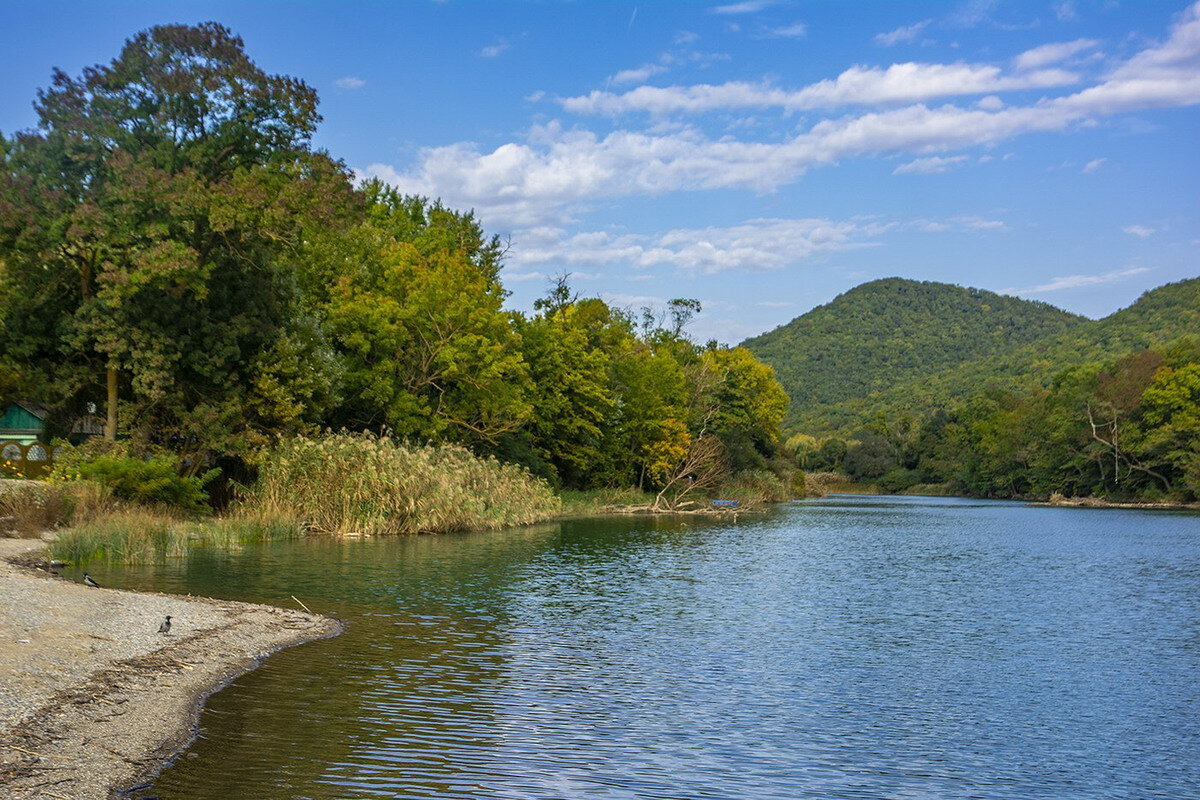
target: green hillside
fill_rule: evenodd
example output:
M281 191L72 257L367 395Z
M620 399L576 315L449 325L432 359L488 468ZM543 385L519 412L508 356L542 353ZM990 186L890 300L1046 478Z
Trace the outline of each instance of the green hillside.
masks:
M875 393L890 392L899 385L920 387L928 380L962 364L992 360L1023 345L1082 330L1093 322L1046 304L948 284L891 278L865 283L774 330L748 340L743 345L773 367L792 400L785 426L795 430L833 430L852 426L866 409L865 399Z
M853 399L837 410L837 418L863 419L881 411L890 415L902 411L921 418L950 399L961 397L992 384L1013 388L1046 385L1066 368L1083 363L1113 360L1133 351L1168 343L1181 337L1200 333L1200 277L1165 285L1145 293L1135 304L1099 320L1089 320L1064 332L1019 345L986 358L971 360L920 379L901 382L871 395Z

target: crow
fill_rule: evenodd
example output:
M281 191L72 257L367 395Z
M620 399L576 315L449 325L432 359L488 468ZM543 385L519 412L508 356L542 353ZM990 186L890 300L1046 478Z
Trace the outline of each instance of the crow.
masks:
M100 588L100 586L89 574L85 572L83 578L83 583L88 586L94 588Z
M164 620L161 624L158 630L158 634L168 635L171 627L171 620L173 618L169 615L167 615Z

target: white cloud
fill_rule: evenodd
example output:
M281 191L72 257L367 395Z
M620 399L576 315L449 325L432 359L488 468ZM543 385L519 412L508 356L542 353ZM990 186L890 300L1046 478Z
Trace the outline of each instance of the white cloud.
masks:
M1052 278L1048 283L1024 289L1006 289L1000 291L1004 294L1023 295L1046 293L1116 282L1126 278L1145 273L1151 270L1146 267L1136 267L1128 269L1112 271L1096 275L1085 275L1079 274Z
M1101 157L1092 160L1085 164L1081 171L1084 174L1093 174L1103 167L1104 164L1108 162L1109 158Z
M1020 54L1013 59L1015 67L1021 71L1041 68L1049 65L1058 63L1076 54L1093 49L1099 45L1099 40L1082 38L1070 42L1050 43L1033 48Z
M403 172L384 164L370 165L359 174L382 178L406 192L439 197L458 207L475 207L490 226L523 227L571 218L584 205L609 198L731 188L766 193L799 179L810 168L849 158L905 153L921 157L946 156L956 150L997 143L1032 132L1065 132L1103 116L1141 110L1200 105L1200 6L1199 2L1179 17L1166 41L1140 51L1097 84L1068 95L1046 98L1028 105L987 108L921 104L816 120L792 136L773 141L714 140L687 126L651 133L617 129L603 136L587 130L567 130L557 122L533 127L522 142L510 142L485 152L469 141L422 150L415 166ZM822 104L899 100L907 93L961 91L970 80L978 91L1001 80L1028 80L1033 72L1014 79L967 65L915 65L929 68L909 72L925 78L918 89L887 79L887 70L856 69L794 93L754 84L729 84L707 87L674 87L688 103L703 110L759 105L769 100L788 108L794 94L803 94L803 103ZM641 87L619 97L647 97L656 87ZM869 76L865 83L846 75ZM676 96L666 102L678 108Z
M1147 238L1153 235L1156 231L1154 228L1140 225L1132 225L1122 228L1123 232L1141 238Z
M724 5L717 6L710 9L714 13L724 15L734 15L755 13L764 9L774 4L775 0L743 0L745 1Z
M801 22L797 22L790 25L769 28L763 31L758 38L804 38L807 34L807 26Z
M347 76L336 80L334 83L339 88L349 90L356 90L366 86L366 81L360 78L351 76Z
M796 305L793 301L760 301L755 303L756 306L767 308L783 308L792 307Z
M874 38L875 43L885 46L893 46L901 42L913 41L933 20L927 19L910 25L899 27L889 32L877 34Z
M511 48L511 41L502 38L490 45L483 47L480 51L480 56L486 58L493 58L499 56Z
M692 31L683 30L679 32L674 38L673 43L677 45L681 45L693 43L700 38L698 34Z
M659 64L645 64L639 67L620 71L611 77L611 83L614 85L622 85L632 83L642 83L654 75L668 71L668 68Z
M947 157L939 157L935 156L920 158L908 163L899 166L892 172L897 175L908 174L940 174L962 165L970 159L966 155Z
M901 231L932 232L1007 229L1003 222L976 217L959 217L947 220L884 221L872 219L833 220L828 218L754 219L734 226L675 229L651 235L608 231L571 232L556 226L541 226L515 232L508 262L522 269L630 268L642 272L664 268L687 274L712 274L729 271L752 272L782 269L823 254L879 245L881 236Z
M844 71L835 79L827 79L796 90L781 89L764 83L735 82L663 87L642 86L621 94L601 91L559 100L564 109L571 113L616 115L638 112L655 114L686 113L696 114L720 110L775 107L791 111L845 106L917 102L940 97L991 93L1032 88L1047 88L1075 84L1079 79L1076 74L1056 69L1031 72L1018 76L1004 75L1000 68L990 65L913 63L892 64L886 68L854 66Z

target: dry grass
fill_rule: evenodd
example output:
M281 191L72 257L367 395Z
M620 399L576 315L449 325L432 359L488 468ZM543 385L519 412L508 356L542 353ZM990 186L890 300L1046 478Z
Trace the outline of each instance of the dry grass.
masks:
M737 500L741 508L754 507L772 503L781 502L792 499L793 493L779 477L769 470L745 470L738 473L720 486L715 494L722 499Z
M805 494L809 497L820 497L833 493L866 494L879 494L879 489L873 485L855 483L846 476L840 473L828 472L805 473Z
M561 504L548 485L517 466L475 456L464 448L449 446L412 446L386 437L340 433L317 438L294 438L281 441L258 460L259 477L242 502L239 513L291 520L307 530L326 533L405 534L497 529L547 520L559 512Z
M609 488L590 490L566 490L561 493L561 517L583 517L604 514L617 507L650 507L655 499L655 494L633 487L620 489Z
M114 503L102 487L86 482L7 481L0 482L0 535L36 538L48 531L108 513L114 508Z

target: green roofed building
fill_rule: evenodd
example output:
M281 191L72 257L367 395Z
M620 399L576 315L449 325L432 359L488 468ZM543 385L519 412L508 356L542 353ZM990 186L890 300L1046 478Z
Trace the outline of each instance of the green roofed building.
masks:
M48 411L38 404L22 401L17 401L8 404L0 418L0 442L16 442L22 445L30 445L37 441L44 431Z

